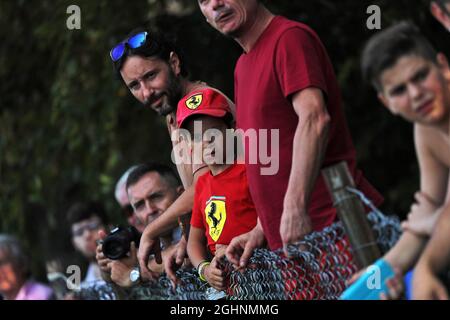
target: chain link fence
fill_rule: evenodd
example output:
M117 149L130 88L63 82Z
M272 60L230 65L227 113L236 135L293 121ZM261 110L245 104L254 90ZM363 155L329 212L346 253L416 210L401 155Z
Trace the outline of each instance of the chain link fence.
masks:
M282 251L270 251L266 249L257 249L251 258L245 271L235 271L229 262L225 262L225 271L227 275L227 289L223 294L225 299L232 300L286 300L337 299L346 288L346 281L358 270L352 258L352 251L341 222L337 222L319 232L314 232L301 241L288 247L289 258L285 257ZM216 299L221 295L199 279L195 269L185 270L176 272L182 283L174 290L169 279L164 274L157 280L131 289L125 290L104 282L97 282L85 287L79 292L78 297L85 300L115 300L119 299L142 300L210 300ZM378 245L383 253L395 244L401 233L399 221L396 217L386 216L376 209L367 215L377 240Z

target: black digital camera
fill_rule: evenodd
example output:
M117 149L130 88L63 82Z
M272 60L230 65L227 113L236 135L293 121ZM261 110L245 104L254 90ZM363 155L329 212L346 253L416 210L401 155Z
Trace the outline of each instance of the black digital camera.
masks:
M139 245L141 235L137 229L132 226L125 227L119 226L114 228L110 233L103 241L102 249L105 256L112 260L118 260L126 256L130 250L130 246L131 242L135 243L137 248Z

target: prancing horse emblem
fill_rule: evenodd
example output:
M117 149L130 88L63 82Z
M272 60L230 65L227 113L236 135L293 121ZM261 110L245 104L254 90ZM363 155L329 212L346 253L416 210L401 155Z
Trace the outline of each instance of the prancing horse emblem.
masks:
M209 233L211 237L214 241L218 240L223 230L225 224L226 218L226 214L225 197L212 196L206 204L205 211L206 221L209 227Z
M201 104L203 100L203 94L195 94L187 99L185 103L187 107L188 108L192 110L193 110L199 107Z

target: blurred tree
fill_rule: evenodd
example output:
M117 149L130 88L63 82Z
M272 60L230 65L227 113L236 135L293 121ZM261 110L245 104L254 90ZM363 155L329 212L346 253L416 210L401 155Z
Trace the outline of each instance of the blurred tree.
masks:
M233 68L241 50L231 39L226 39L208 26L193 0L59 1L3 1L0 6L0 128L0 232L14 233L22 237L35 258L37 270L42 271L43 259L71 249L64 213L73 201L87 199L100 200L105 204L114 223L122 221L119 210L113 198L114 184L121 173L132 164L150 160L170 163L170 141L163 120L134 100L113 73L109 58L109 49L135 27L143 25L175 34L186 55L191 71L191 78L204 80L233 96ZM411 126L391 116L379 104L373 91L360 80L359 58L362 47L369 36L377 31L366 29L367 7L373 4L380 5L383 28L400 19L410 19L416 22L441 50L449 52L448 35L430 16L426 0L406 1L331 0L297 1L264 1L275 12L306 23L318 32L328 50L335 67L342 90L345 109L357 149L359 162L369 179L386 196L386 210L403 216L408 211L413 192L418 188L418 169L414 153ZM67 30L67 6L77 4L81 10L81 30Z

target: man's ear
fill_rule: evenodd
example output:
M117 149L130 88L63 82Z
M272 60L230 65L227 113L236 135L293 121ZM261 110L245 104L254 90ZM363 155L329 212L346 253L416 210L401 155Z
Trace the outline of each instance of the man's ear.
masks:
M169 60L169 64L172 70L177 77L181 72L181 64L180 60L178 56L175 52L172 51L170 54Z

